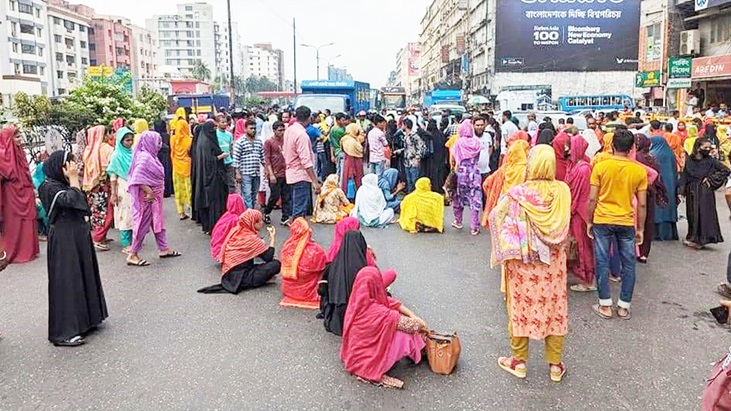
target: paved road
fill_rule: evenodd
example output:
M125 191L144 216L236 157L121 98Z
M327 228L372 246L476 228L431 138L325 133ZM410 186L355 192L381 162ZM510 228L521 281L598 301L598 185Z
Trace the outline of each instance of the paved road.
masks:
M185 255L172 261L152 258L152 266L144 270L125 267L116 242L111 252L100 254L101 270L111 316L100 331L89 338L89 345L76 349L55 348L47 342L47 284L45 256L30 264L11 267L0 275L0 326L5 337L0 344L0 409L242 410L366 409L583 410L695 410L709 365L729 346L729 331L714 324L704 312L718 301L712 289L724 277L727 245L696 253L678 244L655 243L650 264L639 268L632 321L601 320L589 311L596 296L570 294L570 327L565 356L570 371L561 385L549 381L540 343L533 343L528 380L518 381L497 368L496 357L508 353L505 313L497 273L488 268L489 238L449 229L443 235L410 235L394 227L383 230L364 230L367 239L377 252L381 267L394 267L400 275L392 291L439 331L459 330L463 343L463 353L457 372L448 377L433 375L426 366L399 365L392 375L406 380L406 390L391 391L360 383L344 371L339 359L339 339L327 333L311 312L280 308L277 285L236 295L198 295L195 289L216 283L219 273L208 255L207 239L193 223L177 221L170 200L167 205L170 244ZM314 238L327 246L332 238L332 226L316 226ZM154 243L149 238L142 257L154 257ZM724 232L728 232L727 213L719 200Z

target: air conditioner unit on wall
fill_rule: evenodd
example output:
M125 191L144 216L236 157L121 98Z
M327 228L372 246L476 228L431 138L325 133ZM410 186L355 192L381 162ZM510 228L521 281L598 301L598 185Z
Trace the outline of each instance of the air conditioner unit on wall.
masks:
M700 46L700 30L688 30L680 32L680 46L679 55L698 55L701 53Z

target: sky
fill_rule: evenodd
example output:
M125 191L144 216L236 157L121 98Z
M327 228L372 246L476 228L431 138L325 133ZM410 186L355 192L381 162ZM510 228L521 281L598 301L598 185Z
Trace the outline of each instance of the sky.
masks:
M321 79L327 77L327 60L340 56L330 62L336 67L346 67L355 80L369 82L372 87L381 87L387 82L390 72L396 68L396 53L409 42L418 41L421 20L431 0L231 0L233 22L237 22L243 44L269 43L285 52L286 78L292 80L294 76L292 17L296 18L297 34L297 44L321 45L331 43L336 45L320 48ZM82 3L92 7L100 14L123 16L144 27L146 18L161 14L175 14L180 0L70 0L74 3ZM316 54L314 49L297 46L297 81L316 79ZM207 0L214 8L214 20L227 21L226 0Z

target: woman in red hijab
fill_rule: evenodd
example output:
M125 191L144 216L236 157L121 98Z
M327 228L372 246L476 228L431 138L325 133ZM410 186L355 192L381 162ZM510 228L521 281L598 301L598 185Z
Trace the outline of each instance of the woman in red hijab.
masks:
M353 217L347 217L336 224L335 229L334 237L328 250L327 257L327 264L333 261L339 252L341 245L347 231L354 230L360 230L360 223L358 219ZM376 266L376 258L372 249L368 246L367 253L367 262L369 266Z
M318 283L326 266L327 255L322 247L312 240L312 231L306 219L301 217L295 220L290 226L290 236L282 246L280 257L281 261L281 286L283 297L279 304L283 307L309 309L316 310L320 308L320 298L318 294Z
M425 337L420 333L428 329L426 323L398 301L387 296L381 275L376 267L365 267L359 271L354 282L345 317L343 337L340 356L347 371L364 381L376 383L389 388L403 388L403 381L387 376L386 372L402 359L408 357L417 364L421 361L422 351L426 345Z
M4 127L0 133L0 231L5 242L5 251L9 263L24 263L34 260L39 253L39 246L37 228L37 218L34 188L25 152L21 144L21 138L19 130L12 124Z
M573 273L580 283L570 287L572 291L581 292L597 291L594 285L594 273L595 275L593 241L588 237L586 228L589 221L588 207L590 188L590 180L592 169L585 155L590 144L580 135L571 138L571 151L570 162L571 166L565 182L569 185L572 200L571 207L570 234L574 241L576 248L576 260L573 266Z
M229 194L227 201L227 212L219 219L211 233L211 255L215 261L220 263L221 261L219 257L225 240L232 228L234 228L238 223L239 217L246 209L244 201L240 194Z
M570 163L571 137L566 133L562 131L556 135L552 143L556 156L556 172L555 179L559 181L566 181L567 174Z

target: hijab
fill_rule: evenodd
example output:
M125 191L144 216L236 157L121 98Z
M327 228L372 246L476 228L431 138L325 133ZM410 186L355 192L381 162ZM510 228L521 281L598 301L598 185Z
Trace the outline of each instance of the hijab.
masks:
M566 144L570 144L571 140L570 136L564 132L560 132L556 136L551 144L554 150L556 159L556 165L555 178L561 181L565 181L568 168L569 168L569 159L565 157L565 148Z
M211 255L213 259L220 263L221 261L219 260L223 244L230 231L236 226L242 213L246 210L246 207L243 198L238 194L229 194L227 199L226 208L226 213L224 213L216 223L211 233Z
M360 229L360 223L358 219L353 217L347 217L336 224L334 232L334 238L328 250L327 257L328 264L334 260L338 253L345 235L348 231Z
M417 231L417 222L436 229L440 232L443 232L444 218L444 198L441 194L433 192L430 179L426 177L422 177L417 180L415 184L415 190L406 196L400 205L401 211L399 222L400 227L404 230L412 233Z
M190 151L193 141L189 124L185 119L185 112L183 108L182 116L179 116L174 125L174 134L170 139L171 157L173 168L173 172L178 176L184 178L190 177L191 173L191 162ZM177 110L182 110L182 107Z
M337 191L340 187L339 178L337 174L331 174L327 176L324 182L321 190L317 197L318 199L318 203L322 203Z
M463 160L473 159L479 156L481 148L481 145L479 139L474 137L474 132L471 121L468 119L461 124L458 131L459 137L456 141L451 149L451 153L456 165L459 166Z
M135 136L133 145L133 149L135 149L139 143L142 133L149 130L149 123L144 119L138 119L133 123L133 128L135 132Z
M389 297L386 293L384 284L378 269L371 267L365 267L358 272L352 290L345 316L343 335L340 356L347 371L358 377L370 381L377 382L381 380L389 364L389 354L392 342L397 330L400 317L399 308L401 303Z
M524 140L517 140L508 146L508 150L502 167L504 170L504 180L501 191L501 194L505 194L510 189L525 182L528 154L530 150L530 146L528 142Z
M246 120L242 118L241 118L237 120L236 119L234 130L234 141L238 140L240 138L246 134Z
M256 227L258 223L263 221L263 216L260 210L248 209L239 216L238 224L230 231L224 242L219 259L222 265L222 276L224 276L235 267L260 255L266 251L267 247L263 239L259 237Z
M107 173L116 175L127 182L130 168L132 163L133 155L131 147L129 148L125 147L122 142L127 135L133 135L134 133L128 127L122 127L117 131L115 141L115 150L112 155L110 162L107 168Z
M43 167L46 178L39 188L39 197L44 208L48 213L48 217L51 222L55 221L54 217L57 213L50 208L58 192L69 190L69 183L64 173L63 169L71 158L71 153L67 151L56 151L50 155L48 159L43 163ZM76 210L86 215L90 215L88 208L85 210ZM78 194L83 199L83 193ZM81 201L81 204L86 204L86 201ZM35 207L33 211L35 214Z
M340 248L336 257L328 267L326 277L328 281L328 296L327 301L331 304L347 304L349 299L354 281L359 270L368 265L367 258L367 243L361 232L356 230L346 232Z
M589 221L587 205L588 205L590 190L590 178L592 170L590 165L586 160L585 154L590 144L581 136L573 136L571 140L570 168L567 175L566 182L569 186L572 198L571 207L572 215L576 213L580 216L585 223Z
M375 174L368 174L362 178L362 184L356 194L355 204L352 215L361 217L367 223L377 220L386 208L387 204L385 197L378 184L378 176Z
M363 152L364 150L362 144L359 142L358 137L360 133L360 127L355 123L350 123L346 128L346 134L342 137L340 142L342 150L350 157L361 158L363 157Z
M97 185L102 174L102 144L105 144L104 139L106 135L106 129L103 125L98 125L89 129L87 137L87 144L83 153L84 172L83 179L83 189L88 192Z
M299 272L298 267L306 248L312 241L312 230L305 218L300 217L295 219L290 226L290 237L284 243L280 252L281 266L281 273L282 278L297 280Z
M164 168L157 155L160 150L162 145L161 137L156 131L145 131L140 137L139 143L134 152L130 168L128 173L129 179L128 183L129 187L128 191L132 194L134 200L137 196L134 192L140 189L139 186L146 185L153 189L153 191L162 189L164 185Z

